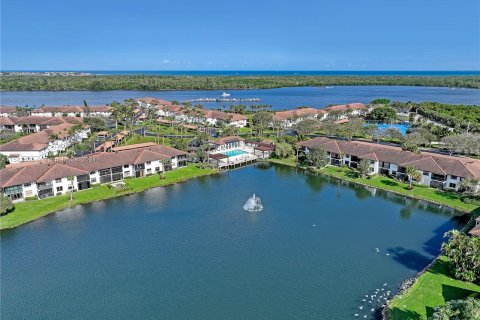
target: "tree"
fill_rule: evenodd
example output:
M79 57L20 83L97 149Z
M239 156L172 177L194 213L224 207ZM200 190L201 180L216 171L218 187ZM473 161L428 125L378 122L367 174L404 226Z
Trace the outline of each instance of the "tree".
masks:
M480 283L480 238L476 237L471 237L460 231L456 230L451 230L445 234L445 237L450 237L449 241L442 245L442 253L449 258L450 264L450 272L453 277L457 279L474 283Z
M0 191L0 216L7 214L8 212L12 210L14 206L10 197L6 196L2 193Z
M89 118L84 118L84 124L89 125L92 132L96 132L101 131L106 129L106 127L105 120L99 117L87 117Z
M388 99L380 98L378 98L373 100L369 103L372 105L382 105L386 106L390 104L390 100Z
M372 138L372 140L379 142L384 136L384 131L380 130L376 125L371 125L367 127L367 134L371 136Z
M2 154L0 154L0 169L2 169L6 167L6 163L8 162L8 157L6 155Z
M358 172L361 177L364 178L368 176L370 172L370 161L367 159L363 159L358 163L357 170Z
M398 116L396 111L393 108L384 106L385 107L379 107L374 109L370 112L367 114L366 118L369 120L380 121L386 123L391 123L397 120Z
M290 144L286 142L278 142L275 146L275 155L279 158L285 158L293 154L294 151L291 145L292 144Z
M406 172L408 179L409 185L409 189L412 190L412 183L413 181L420 182L422 178L422 173L413 166L407 166L406 168Z
M395 140L403 141L404 138L401 132L396 128L388 128L383 131L383 135L385 138L389 138Z
M271 112L265 111L260 111L255 113L252 119L253 125L257 131L258 135L262 136L264 131L272 120L273 116Z
M472 297L469 297L464 300L454 300L446 302L446 304L442 306L435 307L433 315L428 319L431 320L480 320L480 300Z
M330 163L329 162L329 157L326 151L323 147L315 147L311 149L310 149L306 156L308 162L309 162L314 166L317 168L320 168L325 166Z
M403 150L412 152L417 153L419 152L419 145L414 142L406 140L402 145L402 148Z
M312 133L318 130L319 128L319 124L318 120L312 119L304 119L297 123L295 127L295 130L299 140L301 141L305 139L307 135Z
M459 189L466 195L470 197L479 197L480 195L480 189L479 184L480 186L480 181L479 179L469 178L462 178L460 182Z
M68 175L67 180L70 184L70 201L74 200L73 199L73 195L74 183L74 176L69 176Z
M336 134L338 127L338 125L332 121L322 121L320 124L320 129L324 131L327 136L332 136Z

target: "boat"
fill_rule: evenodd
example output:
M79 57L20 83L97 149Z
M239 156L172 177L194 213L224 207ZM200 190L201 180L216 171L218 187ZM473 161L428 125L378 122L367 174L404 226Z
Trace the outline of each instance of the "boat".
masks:
M222 97L228 97L231 95L229 93L223 92L222 95Z

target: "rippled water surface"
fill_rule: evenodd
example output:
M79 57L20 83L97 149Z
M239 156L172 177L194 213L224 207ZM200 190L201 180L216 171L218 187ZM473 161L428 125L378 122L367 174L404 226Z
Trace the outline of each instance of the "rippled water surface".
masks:
M1 299L2 319L305 319L353 319L355 313L373 320L372 306L377 306L380 302L363 302L364 296L378 289L383 293L393 290L428 264L438 252L444 232L460 225L452 210L388 193L365 188L280 166L260 167L252 166L112 200L99 202L62 211L15 229L1 233ZM241 208L253 193L261 197L265 209L259 213L250 213Z

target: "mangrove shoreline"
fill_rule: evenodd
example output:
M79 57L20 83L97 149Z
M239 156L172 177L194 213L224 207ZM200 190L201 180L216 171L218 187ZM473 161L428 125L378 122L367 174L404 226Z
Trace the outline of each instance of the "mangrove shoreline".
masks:
M77 76L40 76L17 75L15 76L1 76L0 91L77 91L90 90L94 91L123 90L153 91L174 90L217 90L240 89L269 89L287 87L355 86L417 86L467 88L480 88L480 76L354 76L350 75L338 76L284 76L280 75L274 76L171 76L149 75L99 75Z

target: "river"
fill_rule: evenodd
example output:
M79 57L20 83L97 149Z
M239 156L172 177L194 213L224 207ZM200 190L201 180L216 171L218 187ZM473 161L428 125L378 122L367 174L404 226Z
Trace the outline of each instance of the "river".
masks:
M260 98L262 102L254 102L253 104L264 104L271 105L274 110L292 109L301 106L309 106L317 108L325 107L331 104L340 104L358 102L367 103L377 98L385 98L395 101L412 101L416 102L431 101L454 104L480 104L480 89L433 87L378 86L334 86L332 87L295 87L272 89L244 90L228 90L231 98ZM108 104L114 101L122 101L128 98L152 97L164 99L182 101L203 98L221 98L223 91L216 90L208 91L184 90L180 91L62 91L0 92L1 105L33 106L38 107L42 105L60 106L65 105L83 105L84 100L90 105ZM211 103L203 103L206 108L222 108L230 103L216 102ZM253 103L237 102L236 104L242 104L249 105Z

